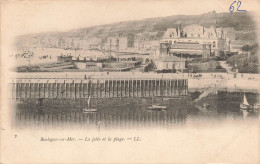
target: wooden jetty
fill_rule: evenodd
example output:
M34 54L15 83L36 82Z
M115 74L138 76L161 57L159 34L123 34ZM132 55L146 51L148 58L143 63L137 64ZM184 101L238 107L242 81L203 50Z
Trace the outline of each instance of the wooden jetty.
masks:
M37 78L33 79L32 78L28 79L13 79L9 85L11 91L9 96L12 100L42 98L50 99L55 98L62 98L75 99L86 98L90 95L94 98L138 98L161 97L170 97L183 96L188 95L188 79L170 78L112 78L95 78L93 77L89 79L50 79L46 78L38 79Z

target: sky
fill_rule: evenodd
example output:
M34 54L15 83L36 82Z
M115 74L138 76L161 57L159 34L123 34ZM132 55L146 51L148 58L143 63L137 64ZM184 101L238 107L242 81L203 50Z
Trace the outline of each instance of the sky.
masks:
M175 15L197 15L215 10L217 13L224 12L229 12L229 6L234 1L230 0L163 0L140 0L138 1L134 0L130 1L124 0L114 0L106 1L102 0L76 1L67 0L51 1L46 0L44 1L11 1L3 3L1 7L1 14L2 32L9 36L14 36L32 33L48 32L49 31L62 32L74 29L82 28L97 25L107 24L124 21L133 20L140 20L146 18L161 17ZM247 0L242 2L241 9L246 9L252 11L259 9L255 6L259 6L259 1L251 1Z

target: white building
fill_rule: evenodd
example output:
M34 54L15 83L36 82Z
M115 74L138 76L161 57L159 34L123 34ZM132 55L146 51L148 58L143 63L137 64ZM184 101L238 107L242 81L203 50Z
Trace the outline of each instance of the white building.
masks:
M155 62L155 63L157 70L171 70L175 69L176 70L180 70L185 69L185 59L182 59L178 57L174 56L164 56L163 58L156 61Z

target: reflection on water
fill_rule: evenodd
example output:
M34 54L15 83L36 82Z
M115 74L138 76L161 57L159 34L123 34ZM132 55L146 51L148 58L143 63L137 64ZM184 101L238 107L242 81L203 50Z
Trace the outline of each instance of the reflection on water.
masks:
M160 98L154 99L92 99L92 108L98 109L97 112L89 113L83 113L83 108L86 107L87 99L80 99L72 100L58 99L54 100L48 99L33 101L26 101L23 103L17 105L15 117L15 126L20 128L25 127L59 127L64 128L74 126L85 128L106 128L127 128L150 127L170 128L172 127L185 125L187 121L191 121L197 118L202 119L212 119L220 121L226 118L239 119L243 120L244 119L258 117L258 113L244 113L238 108L241 101L242 93L235 93L219 92L216 94L211 94L197 103L196 103L191 100L197 98L193 95L189 97L170 99L164 99ZM153 104L162 104L167 106L167 111L150 111L147 107ZM247 93L249 103L255 103L258 95L251 93Z
M134 102L136 103L117 105L106 105L102 104L94 106L99 110L97 112L89 113L82 113L83 106L79 105L73 108L62 106L57 107L53 110L48 110L43 111L39 106L36 111L37 106L29 105L24 106L20 105L16 113L16 124L19 126L27 125L52 126L61 126L78 125L86 127L90 127L101 126L106 128L117 127L130 127L153 126L151 127L159 126L166 127L171 126L175 124L184 124L187 116L187 108L180 108L180 102L176 102L174 106L170 107L170 104L174 103L174 101L168 104L168 111L152 111L147 109L147 104ZM43 112L36 112L41 110ZM27 110L30 109L31 111Z

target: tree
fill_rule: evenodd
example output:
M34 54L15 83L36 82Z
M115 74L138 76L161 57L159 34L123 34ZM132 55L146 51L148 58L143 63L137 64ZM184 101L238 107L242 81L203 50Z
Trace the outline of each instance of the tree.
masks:
M225 51L220 51L219 54L219 60L225 60L229 57L223 52Z
M193 73L197 73L197 72L199 69L200 68L196 65L189 65L188 69Z
M248 52L253 49L252 48L252 47L247 44L248 45L245 45L240 49L244 52Z

